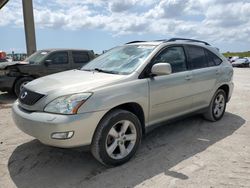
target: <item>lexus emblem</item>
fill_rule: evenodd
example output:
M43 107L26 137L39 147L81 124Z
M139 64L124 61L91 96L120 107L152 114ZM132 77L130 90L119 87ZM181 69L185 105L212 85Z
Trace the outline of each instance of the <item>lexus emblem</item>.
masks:
M25 92L21 95L21 99L24 99L28 94L29 93Z

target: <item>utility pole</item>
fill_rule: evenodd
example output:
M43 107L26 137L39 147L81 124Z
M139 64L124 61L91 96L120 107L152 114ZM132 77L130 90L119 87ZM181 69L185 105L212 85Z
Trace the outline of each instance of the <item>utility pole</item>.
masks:
M28 56L36 52L36 42L35 31L34 20L33 9L33 5L32 0L22 0L23 8L23 14L24 24L25 32L26 42L27 54Z

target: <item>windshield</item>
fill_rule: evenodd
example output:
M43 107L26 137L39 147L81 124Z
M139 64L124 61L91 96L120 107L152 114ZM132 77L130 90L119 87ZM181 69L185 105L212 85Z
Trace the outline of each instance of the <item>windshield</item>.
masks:
M114 48L103 54L82 67L82 70L103 72L117 74L129 74L133 72L139 65L141 65L153 50L156 47L152 45L126 45L128 46L123 46Z
M28 62L31 64L38 64L46 57L49 52L50 51L38 51L34 53L23 61Z

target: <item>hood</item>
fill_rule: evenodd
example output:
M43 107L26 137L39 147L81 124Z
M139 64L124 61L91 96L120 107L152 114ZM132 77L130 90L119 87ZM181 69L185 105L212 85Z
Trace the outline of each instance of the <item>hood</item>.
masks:
M69 70L71 71L67 71L50 75L48 76L42 77L31 82L26 85L25 84L25 88L30 89L29 90L44 94L48 94L54 92L62 91L66 94L71 93L90 91L99 87L105 86L110 84L114 84L114 83L124 79L127 76L121 75L111 74L96 72L85 71L79 70Z
M30 62L23 62L25 61L19 62L21 61L14 61L10 62L6 61L8 62L1 62L0 65L0 70L2 70L9 66L15 65L19 64L17 65L21 64L19 65L27 64Z

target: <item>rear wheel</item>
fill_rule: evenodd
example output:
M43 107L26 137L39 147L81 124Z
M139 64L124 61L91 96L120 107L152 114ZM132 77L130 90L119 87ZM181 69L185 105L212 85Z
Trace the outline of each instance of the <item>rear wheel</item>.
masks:
M21 90L23 89L24 85L25 85L29 82L33 80L33 78L31 77L23 77L19 79L18 79L15 84L14 87L14 92L16 96L19 96Z
M140 121L138 119L133 113L123 110L118 109L111 112L106 115L103 119L98 126L93 139L91 149L92 153L96 159L105 165L110 166L115 166L120 165L130 160L134 156L139 145L141 141L142 133Z
M224 90L220 89L215 93L215 94L211 102L207 112L204 114L204 118L210 121L216 121L220 120L223 116L226 108L226 94Z

